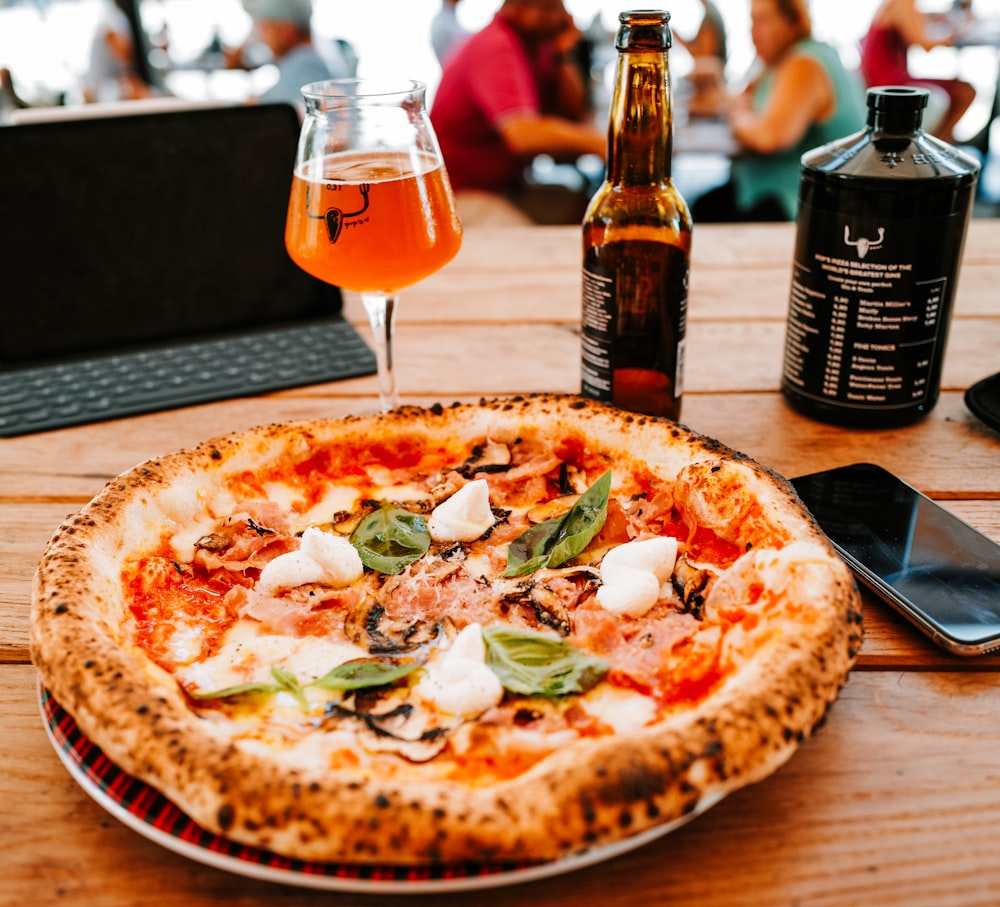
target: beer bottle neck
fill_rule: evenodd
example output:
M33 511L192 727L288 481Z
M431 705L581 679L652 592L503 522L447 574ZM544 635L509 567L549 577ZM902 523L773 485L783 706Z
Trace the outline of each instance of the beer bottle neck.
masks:
M672 121L667 53L663 51L619 51L616 80L609 123L608 162L608 181L613 185L658 185L669 181L672 149Z

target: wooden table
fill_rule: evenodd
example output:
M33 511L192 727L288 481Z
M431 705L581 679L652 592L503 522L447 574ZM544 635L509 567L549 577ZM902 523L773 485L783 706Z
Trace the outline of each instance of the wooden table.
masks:
M413 894L407 904L656 905L993 905L1000 903L1000 656L962 659L938 650L876 600L866 599L866 637L858 664L824 728L771 778L735 794L679 831L625 855L566 876L468 894ZM0 903L12 905L281 905L403 903L398 896L318 892L249 879L195 863L157 846L108 816L66 773L44 735L28 648L29 583L45 542L63 517L90 499L111 477L141 460L232 430L268 421L345 414L375 405L375 379L367 378L0 441L0 701ZM961 394L973 381L1000 368L1000 221L973 221L968 238L940 403L923 424L886 432L849 431L811 422L788 409L777 394L794 233L790 225L702 226L695 232L684 421L790 476L867 458L881 463L1000 540L1000 437L967 413ZM426 403L539 390L574 392L579 388L579 240L576 228L470 229L460 256L444 271L404 295L397 328L400 387L408 401ZM348 306L360 325L360 307Z

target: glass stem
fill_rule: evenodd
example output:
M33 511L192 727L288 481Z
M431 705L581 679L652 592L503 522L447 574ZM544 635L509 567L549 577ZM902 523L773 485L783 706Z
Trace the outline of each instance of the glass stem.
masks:
M362 293L362 300L368 315L373 335L378 374L380 406L384 412L396 407L399 403L394 372L392 346L397 296L380 293Z

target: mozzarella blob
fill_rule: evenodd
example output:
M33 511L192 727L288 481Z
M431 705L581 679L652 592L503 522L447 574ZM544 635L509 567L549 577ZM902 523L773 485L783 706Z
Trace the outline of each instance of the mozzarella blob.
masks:
M660 596L660 584L654 574L648 571L627 567L622 567L615 571L613 580L609 581L605 580L597 592L597 601L607 611L632 617L642 616L655 605Z
M654 537L648 539L632 541L612 549L604 556L601 565L602 578L607 579L616 569L625 567L643 570L653 573L660 583L669 581L676 561L677 551L677 539L670 537Z
M464 718L477 716L500 702L504 694L504 689L498 677L485 663L486 650L480 625L475 623L467 626L461 631L441 658L428 664L416 687L417 694L431 702L439 711Z
M268 595L307 584L321 584L337 587L349 586L363 575L363 564L354 546L345 538L311 527L303 533L299 549L278 556L264 566L256 586L257 590Z
M484 480L480 479L468 483L436 507L429 517L427 525L430 536L435 542L471 542L478 538L494 524L495 518L490 507L488 483Z
M613 613L634 617L640 617L652 608L660 598L668 593L677 554L677 539L666 537L654 537L625 543L611 550L604 556L600 567L602 584L597 593L597 601L604 608Z

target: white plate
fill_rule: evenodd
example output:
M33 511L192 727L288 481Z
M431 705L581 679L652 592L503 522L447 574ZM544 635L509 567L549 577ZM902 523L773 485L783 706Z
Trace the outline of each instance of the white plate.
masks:
M575 871L635 850L677 829L721 800L722 794L707 795L691 813L679 819L614 843L551 862L519 865L472 864L432 867L378 866L297 861L222 838L204 830L156 790L124 772L101 752L79 729L72 717L39 685L39 703L46 732L56 752L71 775L93 799L119 821L164 848L201 863L242 876L315 889L371 893L417 893L476 890L529 882Z

